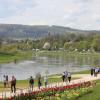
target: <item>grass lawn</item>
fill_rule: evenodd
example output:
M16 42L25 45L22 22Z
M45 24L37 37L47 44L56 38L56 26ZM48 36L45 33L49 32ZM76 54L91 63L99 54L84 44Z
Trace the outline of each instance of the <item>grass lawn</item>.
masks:
M100 100L100 80L97 80L96 82L97 84L94 88L92 93L85 95L79 98L78 100Z
M83 70L85 71L75 72L72 74L90 74L90 70Z
M31 51L22 51L24 52L21 51L19 52L18 52L14 54L4 54L0 53L0 63L7 63L12 62L16 59L17 60L27 59L32 58L33 53L34 54L36 54Z
M97 52L93 53L86 52L84 53L78 52L74 52L60 51L42 51L41 53L41 51L37 53L38 55L42 56L46 55L44 56L69 56L67 55L74 56L89 56L100 57L100 53L95 53Z

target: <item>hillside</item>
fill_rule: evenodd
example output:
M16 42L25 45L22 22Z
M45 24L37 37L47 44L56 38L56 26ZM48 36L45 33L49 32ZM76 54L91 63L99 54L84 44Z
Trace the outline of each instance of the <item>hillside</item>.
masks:
M100 33L100 31L89 31L81 30L73 29L68 27L56 26L39 25L35 26L24 25L10 24L0 24L0 37L5 38L13 38L17 39L28 38L36 39L37 38L41 38L48 35L49 31L52 35L55 34L61 34L66 33L67 35L67 33L82 34L96 33Z

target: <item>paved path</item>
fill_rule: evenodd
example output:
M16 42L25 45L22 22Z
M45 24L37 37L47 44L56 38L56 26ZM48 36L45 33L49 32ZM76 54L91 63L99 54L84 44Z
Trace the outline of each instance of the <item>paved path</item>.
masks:
M73 77L77 77L75 78L79 77L81 78L73 80L69 83L62 82L49 84L48 87L62 86L67 85L65 84L71 85L69 84L74 84L82 82L91 81L100 79L100 74L97 75L97 77L92 76L88 74L75 74L71 76ZM6 94L6 97L9 97L14 94L11 94L8 90L8 92L1 93L0 91L0 98L3 96L1 95L5 96ZM28 89L23 89L25 90L17 90L16 94L20 94L21 92L25 92L23 93L28 92ZM34 90L37 91L38 89L38 87L34 87ZM45 86L41 87L44 88L44 87Z

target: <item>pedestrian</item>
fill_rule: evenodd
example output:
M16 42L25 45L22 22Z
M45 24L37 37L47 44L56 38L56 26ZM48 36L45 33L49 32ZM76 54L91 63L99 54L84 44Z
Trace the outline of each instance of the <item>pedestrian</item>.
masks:
M63 72L62 79L64 83L65 80L65 72Z
M47 87L48 83L48 79L47 75L43 77L45 78L44 79L45 87Z
M72 73L68 72L68 75L67 75L69 83L70 83L71 79L71 74Z
M6 75L6 86L7 84L9 88L9 82L8 75Z
M40 89L42 85L41 78L40 76L38 79L38 88Z
M94 75L96 78L99 70L98 68L97 68L95 68L95 71Z
M4 80L3 78L4 88L6 88L6 76L5 75L3 76Z
M15 76L12 76L11 83L11 92L14 93L12 92L16 93L16 80Z
M92 67L90 71L91 72L91 76L93 76L94 72L94 69Z
M30 75L29 84L30 90L33 91L34 81L33 77L31 76Z
M97 72L100 72L100 67L99 69L98 67L99 71Z
M68 78L68 72L66 71L64 72L65 76L65 82L67 82Z

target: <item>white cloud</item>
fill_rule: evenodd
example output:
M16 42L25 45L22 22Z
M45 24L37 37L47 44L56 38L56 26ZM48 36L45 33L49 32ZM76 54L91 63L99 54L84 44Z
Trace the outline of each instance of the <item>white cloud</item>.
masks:
M0 2L0 18L10 17L11 16L15 16L16 14L20 14L26 10L27 9L34 7L36 4L34 0L30 0L30 2L29 2L26 0L3 0L1 1Z
M2 3L0 0L0 4L3 4L2 8L0 5L1 10L0 11L1 13L4 9L4 15L0 14L1 18L0 17L0 22L3 23L21 24L38 25L46 25L44 24L53 25L59 25L82 29L100 29L99 27L100 25L99 19L100 17L100 10L99 3L100 5L100 0L4 0ZM8 7L10 9L6 10L4 6Z

